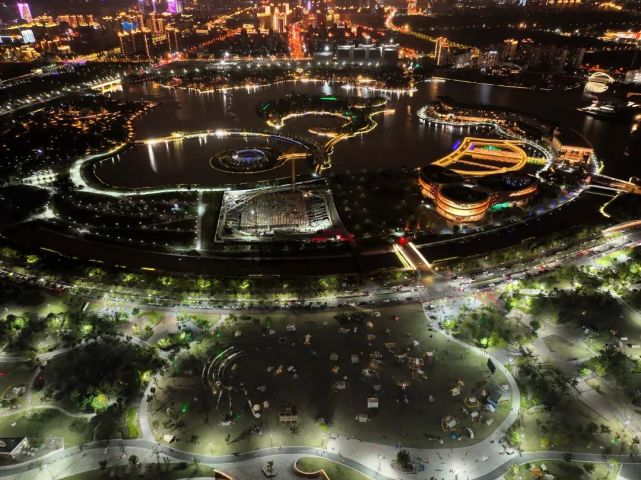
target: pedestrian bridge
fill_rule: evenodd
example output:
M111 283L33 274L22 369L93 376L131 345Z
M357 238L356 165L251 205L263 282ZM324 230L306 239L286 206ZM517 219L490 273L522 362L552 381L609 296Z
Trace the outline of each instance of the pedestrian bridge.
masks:
M590 177L590 188L595 189L608 190L617 193L626 193L641 194L641 185L628 180L628 181L600 174L597 174Z

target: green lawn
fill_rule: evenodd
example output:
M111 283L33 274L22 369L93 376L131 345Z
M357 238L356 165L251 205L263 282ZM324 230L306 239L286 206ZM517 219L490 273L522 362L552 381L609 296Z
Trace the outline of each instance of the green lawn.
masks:
M53 409L39 409L0 417L0 431L6 436L12 437L17 436L26 436L43 440L53 437L63 437L65 446L77 445L92 440L93 428L86 419L71 417Z
M564 338L555 335L551 335L543 339L545 343L550 351L570 360L587 358L594 353L586 347L584 342L573 343Z
M304 457L297 460L297 467L302 471L308 473L312 473L324 470L330 480L369 480L371 477L365 475L349 467L345 466L324 458L314 457Z
M140 434L140 430L137 415L137 407L129 407L125 413L125 420L127 428L127 438L133 439L137 438Z
M21 402L21 398L16 398L12 391L12 387L26 386L30 380L35 370L25 362L19 362L17 363L4 363L0 365L0 400L7 401L14 399L19 405Z
M632 439L627 431L616 420L606 421L583 403L573 398L565 396L561 401L550 410L545 409L542 405L525 410L520 417L521 425L519 432L523 434L521 447L526 451L556 450L592 453L600 453L625 454L629 453L629 446ZM596 423L600 429L595 433L590 433L588 425L592 422ZM600 428L602 424L611 431L602 433ZM615 438L618 432L621 438Z
M439 447L439 442L426 438L440 436L447 445L463 446L477 442L493 431L509 411L509 392L493 416L479 409L480 413L492 418L494 423L476 422L462 413L464 399L474 396L478 398L507 381L501 373L491 375L486 365L487 360L452 342L440 334L427 329L421 306L408 305L382 308L379 317L367 309L364 323L342 327L334 317L336 312L308 313L277 313L229 320L211 337L196 339L189 351L182 353L159 383L149 409L153 432L159 441L166 434L175 436L173 447L206 454L222 454L280 445L326 446L327 433L356 437L361 440L410 447ZM231 345L245 353L227 369L229 385L237 387L230 393L223 389L220 396L204 389L200 375L205 360ZM433 352L435 360L424 366L424 379L413 375L406 360L399 360L388 350L386 343L397 352L419 359L425 352ZM278 421L278 413L284 403L298 407L298 425L294 431ZM447 415L455 416L459 422L455 431L461 438L451 439L452 432L442 432L441 421ZM257 419L249 412L248 401L253 405L268 403ZM367 398L375 395L379 398L380 408L368 410ZM449 392L459 381L463 383L461 395L453 398ZM348 382L345 390L335 391L333 385L342 380ZM368 415L369 421L362 423L356 420L358 414ZM326 433L318 422L321 418L330 426ZM370 361L373 354L380 355L380 364ZM296 325L296 332L287 332L286 325ZM363 368L377 373L368 377L363 374ZM223 425L226 415L233 419L231 424ZM262 433L252 431L256 425L262 426ZM333 352L339 356L335 362L329 358ZM471 440L467 427L473 430L475 438ZM304 342L306 335L311 335L309 345Z
M576 462L554 461L537 461L512 467L510 471L505 474L505 480L532 480L532 468L542 468L542 464L547 468L547 472L553 475L556 480L613 480L617 478L619 466L615 464L611 465L604 463L593 463L594 469L590 474L586 470L587 463L581 462ZM588 471L591 468L587 467Z

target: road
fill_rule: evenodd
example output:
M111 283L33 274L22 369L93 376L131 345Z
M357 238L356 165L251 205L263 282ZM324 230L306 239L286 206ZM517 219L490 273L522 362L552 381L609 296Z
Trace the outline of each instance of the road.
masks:
M232 475L236 474L239 480L252 480L259 477L263 461L274 460L279 472L279 478L290 478L287 472L297 457L304 456L321 456L353 468L377 480L421 479L416 474L402 475L392 471L378 471L379 460L377 453L370 452L368 456L374 461L372 468L352 459L334 452L307 447L294 447L270 448L248 452L244 454L218 456L196 455L156 444L145 440L113 440L89 443L82 448L73 447L53 452L44 458L31 460L19 465L0 465L0 478L17 479L63 478L70 475L98 469L100 460L107 460L109 466L127 464L128 457L133 454L139 456L139 463L151 463L162 462L163 457L167 457L172 463L181 461L191 463L195 457L204 465L213 467ZM492 480L498 478L506 472L511 465L535 461L556 460L563 460L567 452L531 452L521 455L505 456L502 464L480 475L467 477L458 459L469 457L469 464L484 466L488 463L469 455L460 456L457 449L443 449L443 453L431 450L431 457L440 455L445 462L444 468L434 469L434 475L438 478L461 480L468 478L479 480ZM622 455L605 456L598 454L572 453L573 461L592 462L601 462L615 460L625 467L641 468L641 458Z

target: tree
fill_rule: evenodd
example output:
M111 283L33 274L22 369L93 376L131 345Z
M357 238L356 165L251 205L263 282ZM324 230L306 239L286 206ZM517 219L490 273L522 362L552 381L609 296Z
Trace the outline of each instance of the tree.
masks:
M397 454L396 460L399 466L403 469L407 469L410 467L411 463L411 458L409 453L407 450L401 449Z
M92 408L96 412L101 412L105 410L109 405L109 400L108 396L103 393L100 393L92 397L90 404Z
M599 426L594 422L592 421L586 426L585 431L589 436L593 437L598 432L599 428Z

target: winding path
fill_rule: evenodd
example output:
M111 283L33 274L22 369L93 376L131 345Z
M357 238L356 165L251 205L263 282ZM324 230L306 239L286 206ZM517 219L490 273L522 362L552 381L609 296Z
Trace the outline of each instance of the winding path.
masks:
M44 466L61 471L66 471L73 467L74 474L98 469L98 461L108 458L114 458L113 454L117 453L116 459L126 458L129 454L147 455L152 462L161 456L166 457L175 462L191 462L196 458L203 465L224 469L236 465L265 458L285 460L291 463L300 456L319 456L353 468L375 480L418 479L416 475L402 475L395 472L382 472L351 459L333 452L309 447L296 447L268 448L235 455L212 456L193 454L144 440L112 440L87 443L83 448L73 447L53 452L44 457L32 460L16 465L0 465L0 478L20 478L26 473ZM530 452L521 456L515 455L507 460L501 465L485 473L477 475L471 471L468 477L461 472L455 473L443 470L432 475L442 478L462 480L466 478L478 480L493 480L507 472L510 466L534 461L563 460L568 452ZM629 465L641 465L641 458L624 455L612 455L608 456L597 454L572 453L573 461L598 463L613 460L624 466ZM487 464L476 459L475 465ZM239 477L238 480L248 480L248 477Z

